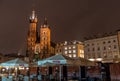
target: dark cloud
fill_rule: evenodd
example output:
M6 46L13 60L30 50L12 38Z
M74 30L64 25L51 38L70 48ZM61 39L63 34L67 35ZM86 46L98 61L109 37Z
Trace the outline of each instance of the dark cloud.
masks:
M118 0L0 0L0 52L8 53L11 52L17 52L20 50L25 48L27 33L29 26L29 17L33 8L35 9L39 19L38 27L40 27L40 24L43 23L44 16L48 18L48 22L50 25L51 26L52 40L56 42L60 41L71 40L83 40L83 37L90 35L107 32L111 32L116 30L119 29L120 23L120 4L119 6L120 1Z

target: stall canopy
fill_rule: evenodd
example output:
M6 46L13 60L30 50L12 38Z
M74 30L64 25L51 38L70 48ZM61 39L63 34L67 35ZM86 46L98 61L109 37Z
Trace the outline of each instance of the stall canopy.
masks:
M19 66L28 67L29 65L29 64L22 60L18 58L12 60L10 60L0 64L0 66L6 66L19 67Z
M68 57L61 54L57 54L59 55L55 55L45 59L38 61L38 65L40 66L45 64L45 63L49 64L47 63L56 64L71 64L72 63L72 59Z
M56 64L60 64L65 65L63 64L68 65L75 65L88 66L94 66L95 65L94 62L92 62L86 59L82 58L78 57L80 58L71 58L67 56L61 54L57 54L57 55L52 56L48 58L38 61L38 65L41 66L47 64L48 66L48 63L55 64L58 65ZM49 64L49 65L50 65L51 64Z

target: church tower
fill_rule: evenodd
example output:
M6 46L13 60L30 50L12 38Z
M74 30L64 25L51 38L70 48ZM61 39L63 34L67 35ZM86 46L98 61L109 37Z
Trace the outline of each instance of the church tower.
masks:
M49 57L50 55L51 41L51 33L50 28L47 22L47 18L45 18L44 21L43 25L41 25L40 30L40 46L41 50L40 57L41 59Z
M37 27L36 27L38 19L37 21L37 17L34 10L33 9L32 14L29 19L29 23L30 23L28 34L27 43L27 56L29 57L29 61L32 62L34 58L35 42L36 43L37 38L36 33L37 35Z

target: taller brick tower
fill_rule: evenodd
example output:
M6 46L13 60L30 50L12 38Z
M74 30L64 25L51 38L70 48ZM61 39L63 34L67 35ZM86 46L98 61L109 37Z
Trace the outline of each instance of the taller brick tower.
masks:
M35 46L37 38L36 33L37 35L37 26L36 28L37 22L38 20L34 10L33 9L32 14L29 19L29 23L30 23L28 34L27 43L27 56L29 57L29 61L32 62L34 58L34 54Z

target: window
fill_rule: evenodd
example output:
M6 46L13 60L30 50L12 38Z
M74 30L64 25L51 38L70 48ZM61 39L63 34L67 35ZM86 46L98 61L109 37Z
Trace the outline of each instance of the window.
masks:
M94 43L92 43L92 46L94 46Z
M76 53L76 50L73 50L73 53Z
M76 57L76 54L73 54L73 57Z
M98 58L101 58L101 54L99 52L98 54Z
M67 50L67 47L63 48L66 50Z
M84 53L84 50L82 50L82 53Z
M71 47L68 48L71 49Z
M114 49L118 48L116 46L116 45L114 45Z
M93 47L93 52L95 50Z
M104 58L108 57L107 56L107 53L105 51L103 54Z
M111 41L108 41L108 43L111 43Z
M99 46L97 50L98 50L99 52L100 48Z
M61 49L59 49L59 52L61 52Z
M111 46L109 46L108 48L110 51L111 47Z
M80 50L80 53L84 53L84 50Z
M116 40L113 40L113 42L116 42Z
M106 47L104 46L103 50L106 50Z
M107 43L105 42L104 40L103 44Z
M69 50L69 53L71 53L71 50Z
M71 57L73 56L69 54L69 57Z
M65 54L67 54L67 51L65 51Z
M73 50L75 47L76 46L73 46Z
M58 48L56 51L57 52L59 52Z

